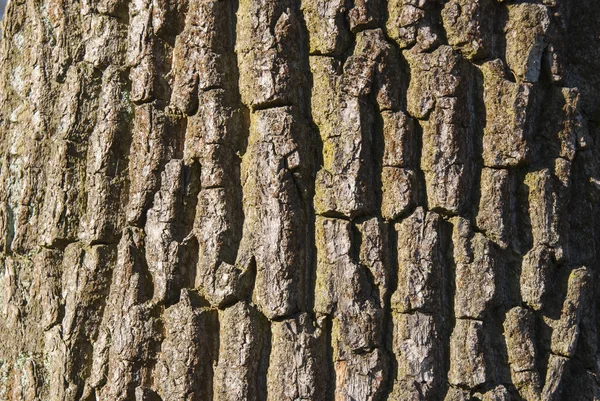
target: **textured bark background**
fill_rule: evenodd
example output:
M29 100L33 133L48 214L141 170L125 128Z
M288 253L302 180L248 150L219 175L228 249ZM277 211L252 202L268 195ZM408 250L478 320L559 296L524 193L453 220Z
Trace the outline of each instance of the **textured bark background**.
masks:
M11 0L2 24L0 62L0 400L170 401L237 400L600 400L599 326L600 62L600 3L596 1L400 0Z

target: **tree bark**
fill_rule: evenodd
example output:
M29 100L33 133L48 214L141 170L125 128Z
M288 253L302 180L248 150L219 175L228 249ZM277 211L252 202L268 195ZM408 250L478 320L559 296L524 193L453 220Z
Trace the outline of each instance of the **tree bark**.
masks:
M599 336L600 156L600 4L596 1L402 0L11 0L2 24L0 54L0 400L141 401L600 400Z

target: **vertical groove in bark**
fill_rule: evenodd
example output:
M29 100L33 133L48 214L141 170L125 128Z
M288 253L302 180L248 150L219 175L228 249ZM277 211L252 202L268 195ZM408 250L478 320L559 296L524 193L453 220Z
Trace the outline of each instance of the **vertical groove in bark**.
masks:
M600 8L595 2L462 0L12 0L2 23L0 61L0 400L136 401L273 400L600 400L598 361L598 273L600 169L600 52L598 48Z

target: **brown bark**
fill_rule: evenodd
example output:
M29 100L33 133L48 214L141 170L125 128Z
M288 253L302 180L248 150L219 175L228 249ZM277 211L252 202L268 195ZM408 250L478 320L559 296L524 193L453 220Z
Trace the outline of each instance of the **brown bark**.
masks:
M11 0L2 24L0 58L0 400L120 401L479 400L600 400L598 337L598 259L600 206L600 7L596 1L402 0Z

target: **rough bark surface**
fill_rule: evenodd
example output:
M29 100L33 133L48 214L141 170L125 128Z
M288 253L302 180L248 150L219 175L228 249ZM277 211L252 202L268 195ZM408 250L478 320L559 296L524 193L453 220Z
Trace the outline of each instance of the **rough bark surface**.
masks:
M11 0L1 26L0 56L0 400L103 401L205 401L600 400L600 230L600 3L593 0L108 0Z

